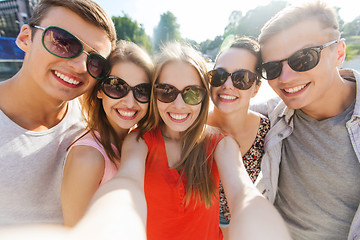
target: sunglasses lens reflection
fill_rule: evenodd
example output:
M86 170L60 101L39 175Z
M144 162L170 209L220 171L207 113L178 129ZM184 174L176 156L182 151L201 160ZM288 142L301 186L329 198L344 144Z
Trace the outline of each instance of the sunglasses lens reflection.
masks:
M292 69L299 72L307 71L313 68L318 64L319 58L319 52L312 48L306 48L308 49L304 49L297 52L289 58L289 64Z
M144 103L149 102L151 93L151 85L149 84L143 83L145 84L140 84L134 87L134 96L136 100L142 103Z
M87 61L87 69L90 75L95 78L97 79L101 79L105 77L109 74L111 68L110 65L107 60L100 55L96 53L92 53L88 56Z
M224 71L220 69L218 70L213 70L208 73L209 79L211 86L215 87L219 87L219 86L223 85L226 80L228 76L225 71Z
M194 86L189 86L184 89L182 93L182 96L185 103L191 105L197 105L200 103L201 103L205 96L205 89L200 87Z
M204 88L197 86L187 86L184 90L180 91L175 87L168 84L161 84L157 83L156 85L155 83L155 91L157 99L162 102L167 103L173 102L177 97L180 92L181 94L184 102L189 105L196 105L202 102L206 94L206 90Z
M155 87L155 92L158 100L162 102L168 103L173 102L176 98L179 92L176 88L170 85L166 84L156 84Z
M77 57L84 51L83 45L79 39L72 34L63 29L56 27L50 27L44 30L42 42L46 50L57 57L69 59ZM86 64L88 73L93 77L97 79L101 79L105 77L109 74L110 70L110 66L107 60L100 55L96 53L90 53L88 55Z
M102 89L105 94L111 98L115 99L119 99L127 95L128 91L129 91L126 82L122 81L121 79L113 78L107 78L102 84Z
M62 29L55 27L50 27L45 30L45 31L43 35L43 41L44 45L48 51L57 56L63 58L73 58L80 55L81 54L83 50L83 46L82 44L75 36L68 32Z
M123 80L117 77L111 76L110 77L104 80L101 85L103 92L109 97L115 99L120 99L126 96L129 92L131 90L133 91L133 95L136 100L141 103L145 103L149 102L151 93L151 87L150 83L147 83L139 84L132 88Z
M313 48L308 48L300 50L296 52L287 59L289 65L294 71L301 72L308 71L316 67L319 62L320 58L320 49L317 47L311 47ZM262 64L261 69L261 73L263 78L268 80L272 80L280 76L282 69L284 60L280 61L269 62Z
M231 74L222 69L216 69L209 72L208 73L209 79L211 86L216 87L218 87L224 84L230 75L234 86L235 87L241 90L246 90L250 88L253 85L254 81L258 79L258 76L254 73L251 72L247 70L240 70L235 72Z

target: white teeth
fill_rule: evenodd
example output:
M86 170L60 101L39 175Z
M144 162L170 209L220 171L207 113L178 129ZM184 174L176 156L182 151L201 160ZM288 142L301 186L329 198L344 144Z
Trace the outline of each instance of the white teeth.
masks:
M129 111L117 110L117 111L121 116L128 117L133 117L136 113L136 111Z
M55 70L55 75L57 76L66 82L74 85L78 85L80 82L81 81L77 81L56 71Z
M185 119L188 115L189 114L181 114L169 113L169 114L172 118L177 120L181 120Z
M306 84L305 84L301 86L299 86L294 88L284 89L285 92L290 93L294 93L299 91L306 87Z
M225 95L219 95L220 98L227 100L234 100L237 98L235 96Z

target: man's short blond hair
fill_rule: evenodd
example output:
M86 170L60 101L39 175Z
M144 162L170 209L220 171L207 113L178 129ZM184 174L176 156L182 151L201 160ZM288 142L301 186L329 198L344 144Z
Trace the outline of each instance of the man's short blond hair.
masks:
M279 12L264 25L258 39L261 46L270 38L302 21L312 19L320 22L325 29L334 29L329 33L331 34L330 38L339 38L340 34L339 29L338 17L336 11L332 7L328 6L325 2L321 1L313 1L298 5L290 6L285 8Z

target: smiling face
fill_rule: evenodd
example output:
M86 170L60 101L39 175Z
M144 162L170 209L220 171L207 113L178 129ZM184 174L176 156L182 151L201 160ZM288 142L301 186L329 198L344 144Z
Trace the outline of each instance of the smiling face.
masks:
M140 121L145 115L147 111L148 107L148 103L140 103L135 99L132 91L129 91L127 95L119 99L113 99L104 94L101 90L98 93L98 98L102 99L103 108L112 127L119 133L124 130L128 130ZM133 87L139 84L146 83L150 83L146 73L142 68L131 62L127 61L125 62L119 62L112 67L111 75L116 76L122 79L129 85Z
M186 130L193 124L199 115L201 108L201 103L197 105L189 105L184 102L180 93L173 102L167 103L162 102L157 99L157 107L161 118L165 124L163 129L167 136L174 134L177 135ZM181 91L186 87L192 85L201 86L202 88L202 83L199 75L195 68L188 63L180 61L173 61L168 63L163 67L158 79L158 83L168 84L172 85Z
M297 72L291 69L286 61L283 62L281 74L277 79L267 81L273 89L282 99L288 107L295 109L301 109L306 112L322 109L332 102L336 93L336 88L334 83L336 79L340 79L338 73L337 69L341 64L342 58L343 44L336 43L322 50L320 54L320 60L317 66L308 71L302 72ZM337 39L330 38L329 29L324 29L318 20L309 19L301 22L283 31L267 40L262 47L263 62L276 61L287 58L297 51L304 48L321 45Z
M230 75L224 84L218 87L211 87L211 98L216 108L220 111L226 114L235 112L240 109L248 109L249 103L251 98L255 96L260 86L255 83L247 90L241 90L234 87ZM257 60L255 56L247 50L240 48L230 48L221 54L217 60L215 69L222 69L230 73L240 70L248 70L255 73L255 68Z
M79 96L93 87L97 80L90 76L87 71L86 64L87 55L84 53L77 57L72 59L65 59L54 56L45 49L42 44L42 35L43 31L39 29L32 29L33 38L31 41L31 30L28 26L22 28L18 38L19 47L25 51L26 55L23 68L25 72L24 75L27 79L27 87L41 96L46 96L61 101L65 101L73 99ZM106 57L109 55L111 48L111 43L105 31L89 23L73 12L63 7L52 7L43 19L39 25L44 28L51 26L56 26L64 29L76 36L89 46L84 45L84 50L90 53L96 50L101 56Z

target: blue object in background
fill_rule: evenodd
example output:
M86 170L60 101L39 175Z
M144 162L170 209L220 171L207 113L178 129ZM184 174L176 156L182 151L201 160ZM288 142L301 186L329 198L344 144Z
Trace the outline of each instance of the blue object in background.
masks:
M20 60L24 59L24 52L19 48L18 47L15 42L16 38L2 37L0 37L0 60Z

